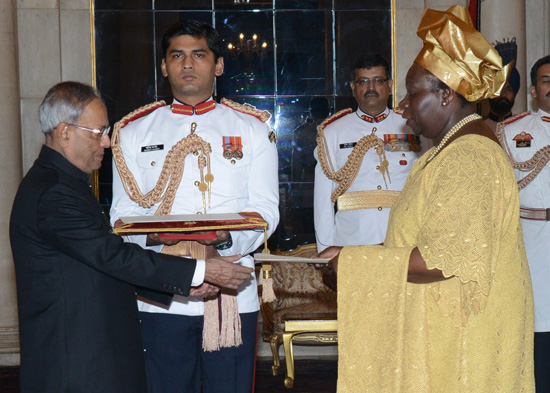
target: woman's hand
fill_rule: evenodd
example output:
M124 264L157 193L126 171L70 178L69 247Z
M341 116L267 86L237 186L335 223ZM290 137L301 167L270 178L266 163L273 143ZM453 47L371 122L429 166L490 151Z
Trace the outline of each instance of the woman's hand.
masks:
M332 275L336 275L338 264L338 258L341 251L343 247L339 246L331 246L324 250L316 256L312 257L312 259L320 259L318 258L326 259L330 259L329 264L313 264L316 269L321 271L326 274Z

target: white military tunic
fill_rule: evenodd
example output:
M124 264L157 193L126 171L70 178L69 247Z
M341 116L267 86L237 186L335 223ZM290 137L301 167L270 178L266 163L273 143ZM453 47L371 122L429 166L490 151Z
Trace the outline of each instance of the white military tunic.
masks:
M390 209L364 209L335 212L331 196L338 184L326 177L318 162L315 171L314 198L314 218L318 252L330 246L365 245L382 243L385 238ZM373 119L359 109L342 117L327 125L324 129L327 147L335 171L344 166L354 146L361 138L370 134L375 127L375 135L384 141L384 135L401 134L412 134L412 130L407 125L402 116L387 108L378 118L386 116L383 120L370 122L362 119L361 116ZM346 192L373 190L388 190L401 191L414 162L428 149L427 139L420 138L421 151L389 151L386 145L386 157L389 162L389 180L386 174L386 183L379 169L380 157L372 147L366 153L356 179ZM315 156L318 160L318 152L316 148Z
M550 222L526 219L521 220L527 257L531 274L534 297L535 315L535 332L550 332ZM507 122L504 128L504 134L505 140L515 161L522 162L531 159L536 152L545 146L550 145L550 114L539 110L537 113L528 113L519 115ZM536 208L550 208L550 164L547 164L532 182L519 191L521 207ZM518 181L530 173L515 169L516 177ZM542 118L546 116L546 122Z
M214 109L200 115L185 115L171 112L170 106L160 107L149 114L129 123L120 132L120 145L127 165L143 194L154 188L162 169L166 155L177 142L190 134L191 124L196 123L195 133L211 145L212 151L210 155L211 169L214 179L211 185L211 200L208 208L208 192L206 192L207 213L258 212L269 225L268 236L273 233L279 221L278 160L276 146L269 138L270 126L251 115L239 112L223 104L217 104ZM190 153L186 157L182 178L170 214L193 214L203 212L203 195L196 184L201 181L197 157ZM154 215L159 203L146 210L130 200L124 189L118 171L113 172L113 201L111 209L111 223L124 216ZM177 314L193 316L204 314L203 298L175 296L169 308L163 308L139 301L139 311ZM231 231L233 243L231 248L219 251L220 255L250 254L264 243L264 230ZM252 272L250 281L239 288L237 296L239 313L259 311L256 277ZM224 159L224 137L241 137L243 159ZM145 247L146 235L127 236L133 242ZM238 262L245 266L254 267L252 256L246 256ZM149 247L159 251L161 246Z

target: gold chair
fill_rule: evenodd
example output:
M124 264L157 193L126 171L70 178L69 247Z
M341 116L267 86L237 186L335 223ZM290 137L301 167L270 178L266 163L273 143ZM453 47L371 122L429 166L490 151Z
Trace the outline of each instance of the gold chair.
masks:
M293 342L316 344L337 344L336 312L337 308L336 293L323 284L321 272L305 263L276 262L271 264L272 268L271 273L276 301L268 303L261 301L261 310L263 318L263 339L270 343L273 357L272 375L277 375L280 365L279 351L280 345L284 342L285 359L287 368L287 375L285 379L285 386L290 389L294 384L294 375ZM292 251L276 251L272 254L308 257L316 255L316 244L301 245Z

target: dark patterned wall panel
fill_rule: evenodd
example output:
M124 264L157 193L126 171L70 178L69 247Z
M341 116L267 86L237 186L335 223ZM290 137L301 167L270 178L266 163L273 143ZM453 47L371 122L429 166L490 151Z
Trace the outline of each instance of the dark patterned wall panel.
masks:
M248 103L273 114L270 123L277 135L279 155L280 206L281 218L279 227L269 242L270 248L292 249L299 244L314 242L313 211L314 152L317 125L330 114L348 107L356 108L349 84L350 68L356 56L365 51L376 51L391 61L391 0L277 0L271 1L249 0L95 0L95 11L97 84L104 96L112 123L138 107L157 100L172 101L169 85L161 73L160 64L163 56L160 46L162 35L169 25L185 19L194 19L214 24L223 40L224 74L217 79L214 95L217 99L226 97L240 103ZM111 201L111 159L106 155L100 174L100 200L107 211Z

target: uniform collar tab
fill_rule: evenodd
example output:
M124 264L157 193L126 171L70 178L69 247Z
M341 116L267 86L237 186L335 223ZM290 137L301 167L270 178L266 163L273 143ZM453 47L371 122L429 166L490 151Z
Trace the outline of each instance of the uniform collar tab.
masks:
M215 109L217 104L211 97L210 99L195 106L185 104L181 103L176 100L172 103L171 108L172 112L176 114L186 115L190 116L194 114L201 115Z
M547 113L539 109L538 113L542 121L550 123L550 113Z
M384 111L379 114L375 116L371 116L358 109L356 113L357 113L358 117L367 122L372 123L377 123L382 121L388 117L389 113L389 108L386 108Z

